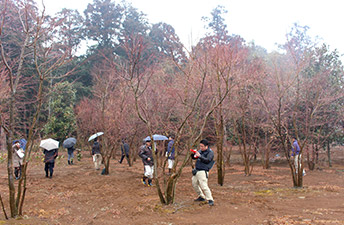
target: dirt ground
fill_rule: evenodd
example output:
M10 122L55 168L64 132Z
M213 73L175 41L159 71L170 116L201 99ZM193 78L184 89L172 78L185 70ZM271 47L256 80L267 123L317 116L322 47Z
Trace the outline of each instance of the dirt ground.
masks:
M42 163L38 156L34 157L29 170L28 187L23 218L6 220L0 211L0 224L148 224L164 225L169 224L344 224L344 149L338 149L333 153L334 164L332 168L328 167L325 161L321 162L316 170L310 172L306 167L307 174L304 178L304 188L298 189L292 188L292 183L290 171L284 160L277 160L271 164L272 169L264 170L258 161L251 176L244 176L243 167L239 162L239 156L236 164L234 157L231 166L227 166L224 186L217 185L217 176L215 166L210 174L209 183L216 205L212 207L207 204L200 204L193 201L196 197L191 184L191 167L186 167L177 185L175 204L167 206L160 204L155 185L151 187L144 186L140 181L144 167L139 159L132 167L128 167L125 160L121 165L117 160L112 160L110 175L104 176L94 169L89 153L84 152L81 161L76 161L75 165L69 166L66 161L66 152L62 153L63 157L56 162L54 175L52 179L45 178ZM0 164L0 192L5 202L6 211L9 215L6 161Z

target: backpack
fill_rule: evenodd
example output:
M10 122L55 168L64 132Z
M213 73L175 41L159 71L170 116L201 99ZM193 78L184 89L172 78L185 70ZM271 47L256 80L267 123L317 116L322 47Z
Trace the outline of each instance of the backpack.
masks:
M213 159L208 165L208 172L211 168L212 170L212 168L215 163L215 162Z

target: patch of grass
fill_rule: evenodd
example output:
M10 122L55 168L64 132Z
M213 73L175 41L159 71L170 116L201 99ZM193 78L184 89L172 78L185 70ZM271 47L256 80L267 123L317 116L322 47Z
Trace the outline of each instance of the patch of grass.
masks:
M262 196L271 196L272 195L274 191L272 190L261 190L254 192L255 195Z
M0 153L0 163L2 163L6 161L7 159L7 153Z

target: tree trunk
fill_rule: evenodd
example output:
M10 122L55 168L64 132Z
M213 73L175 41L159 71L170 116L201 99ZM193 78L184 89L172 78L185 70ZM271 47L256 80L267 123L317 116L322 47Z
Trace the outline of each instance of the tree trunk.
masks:
M217 141L216 143L217 147L217 161L218 179L218 184L222 186L223 186L224 182L225 172L225 168L223 156L223 151L224 135L224 131L223 118L220 114L220 120L217 126L216 125Z
M8 172L8 176L9 196L9 200L11 215L12 219L18 215L18 209L16 205L14 180L13 177L13 159L12 142L14 135L14 116L15 92L13 88L13 80L12 78L10 82L11 88L11 94L9 108L9 116L10 116L8 133L6 139L7 148L8 156L8 162L7 166Z
M331 142L327 141L327 153L328 157L329 167L332 167L331 155L330 148L330 143Z
M307 146L307 158L309 170L312 170L313 171L315 167L314 156L314 154L318 147L316 144L314 149L314 144L312 147L312 155L311 160L309 154L309 150Z

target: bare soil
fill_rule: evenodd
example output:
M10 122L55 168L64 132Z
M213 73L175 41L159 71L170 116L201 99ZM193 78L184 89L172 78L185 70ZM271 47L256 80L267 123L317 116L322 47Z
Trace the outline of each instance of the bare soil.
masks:
M100 175L100 171L94 169L91 157L88 152L84 152L81 161L76 161L75 165L69 166L66 159L66 152L62 153L63 157L56 162L54 175L53 179L45 178L44 165L39 156L34 157L29 168L28 187L24 210L24 217L15 219L6 220L0 210L0 224L158 224L287 224L344 224L344 149L337 149L333 155L334 162L333 167L329 168L325 160L321 161L314 172L306 169L307 174L304 178L304 187L299 189L293 188L290 170L285 161L281 159L271 163L272 169L264 170L258 161L251 176L244 176L243 167L239 162L239 156L232 158L233 162L226 170L225 184L221 186L217 184L217 175L215 166L210 174L209 183L216 205L212 207L207 204L200 204L193 201L196 197L191 184L191 167L186 167L177 185L175 204L167 206L160 204L155 185L151 187L144 186L140 180L143 170L142 164L139 159L132 167L128 167L125 160L120 164L114 159L111 163L110 175ZM5 202L6 211L9 215L6 161L0 164L0 192Z

